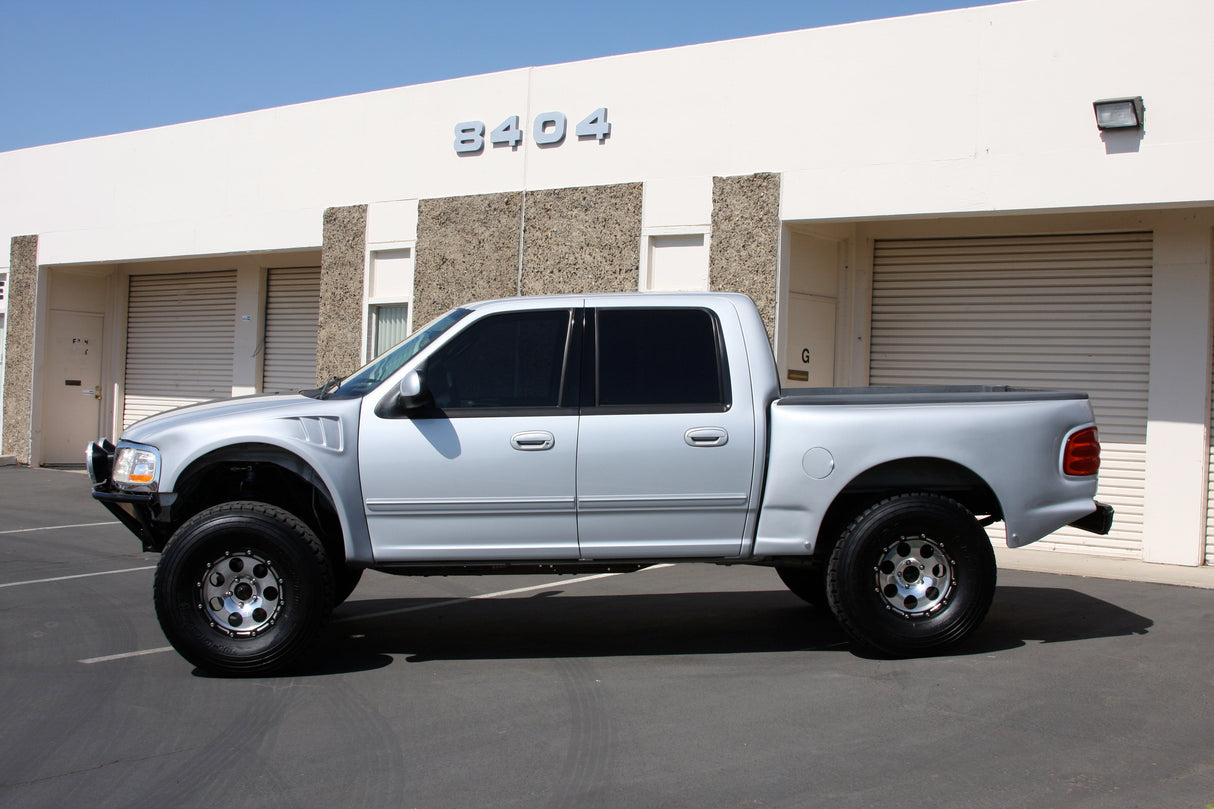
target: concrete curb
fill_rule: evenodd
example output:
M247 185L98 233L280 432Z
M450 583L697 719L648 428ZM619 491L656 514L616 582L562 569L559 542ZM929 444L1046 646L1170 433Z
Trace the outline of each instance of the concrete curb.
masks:
M16 459L14 455L0 455L0 466L7 466L16 464Z
M1214 566L1191 567L1150 563L1136 560L1103 558L1089 555L1037 550L1027 548L1019 549L995 548L999 568L1005 569L1164 584L1209 589L1214 589Z

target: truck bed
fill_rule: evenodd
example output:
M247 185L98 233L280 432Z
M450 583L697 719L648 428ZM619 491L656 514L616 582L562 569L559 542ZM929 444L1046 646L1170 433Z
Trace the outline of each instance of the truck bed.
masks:
M1085 400L1089 398L1087 393L1075 391L1021 388L1009 386L901 386L794 388L781 390L781 398L774 403L778 406L816 405L870 405L982 403L1072 400Z

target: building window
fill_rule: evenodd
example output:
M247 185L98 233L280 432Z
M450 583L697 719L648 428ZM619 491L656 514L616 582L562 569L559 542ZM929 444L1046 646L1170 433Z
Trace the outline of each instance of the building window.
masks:
M381 355L406 338L409 334L414 275L414 254L413 245L396 244L389 247L377 247L368 253L366 286L367 292L365 320L367 327L365 355L368 360Z
M370 359L380 356L405 339L409 332L409 303L397 303L395 304L369 304L369 344Z

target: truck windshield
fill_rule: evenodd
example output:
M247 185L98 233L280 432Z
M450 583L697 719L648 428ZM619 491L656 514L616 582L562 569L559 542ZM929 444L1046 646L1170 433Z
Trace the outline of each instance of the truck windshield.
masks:
M468 309L457 308L434 320L385 353L378 357L343 381L333 390L326 394L329 385L304 393L322 398L358 398L368 393L397 371L407 362L444 333L452 326L472 311Z

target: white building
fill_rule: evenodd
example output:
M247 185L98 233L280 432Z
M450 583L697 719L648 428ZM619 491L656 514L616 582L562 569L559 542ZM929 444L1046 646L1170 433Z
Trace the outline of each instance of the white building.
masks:
M2 452L32 464L77 462L85 442L166 407L212 397L297 388L352 370L377 348L457 302L519 293L686 288L739 290L752 294L766 315L782 377L791 385L985 383L1084 389L1092 393L1105 450L1101 498L1118 509L1110 537L1060 532L1043 547L1181 565L1214 563L1211 455L1211 256L1214 231L1214 6L1202 0L1029 0L1001 5L773 35L452 80L0 154L0 233L11 243L4 295L7 333ZM1098 129L1094 101L1120 98L1141 120L1119 129Z

